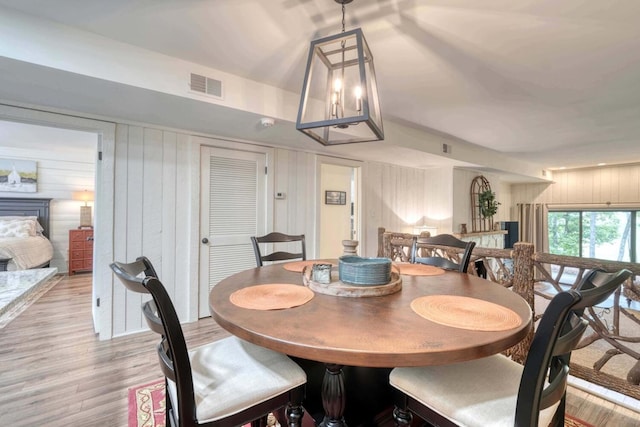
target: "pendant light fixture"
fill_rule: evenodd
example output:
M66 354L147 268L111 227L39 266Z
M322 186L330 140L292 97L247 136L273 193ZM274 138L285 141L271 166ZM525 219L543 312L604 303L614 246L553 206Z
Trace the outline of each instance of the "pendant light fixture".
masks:
M361 28L345 31L345 5L354 0L334 0L342 6L342 33L311 41L305 73L296 128L324 145L333 145L360 142L383 140L384 136L373 59Z

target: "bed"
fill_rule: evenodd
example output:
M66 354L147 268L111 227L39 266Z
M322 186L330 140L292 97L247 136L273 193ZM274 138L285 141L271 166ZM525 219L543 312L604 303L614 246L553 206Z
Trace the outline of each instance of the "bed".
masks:
M0 271L7 271L22 270L48 266L53 254L53 247L49 239L49 205L51 199L35 198L2 198L0 200Z

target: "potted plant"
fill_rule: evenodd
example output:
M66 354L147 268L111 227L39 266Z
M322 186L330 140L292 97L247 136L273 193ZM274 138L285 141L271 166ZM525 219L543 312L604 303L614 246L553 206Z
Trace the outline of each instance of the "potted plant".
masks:
M500 204L495 198L495 193L489 189L479 193L478 197L480 212L483 218L490 218L494 216L497 212L498 207Z

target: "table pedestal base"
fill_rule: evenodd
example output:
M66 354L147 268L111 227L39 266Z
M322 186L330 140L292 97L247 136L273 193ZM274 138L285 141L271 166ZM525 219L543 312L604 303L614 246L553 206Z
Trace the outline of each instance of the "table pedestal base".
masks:
M331 364L327 364L322 386L322 402L325 413L325 416L319 427L348 427L343 417L344 413L346 400L345 390L344 375L342 369L343 365Z

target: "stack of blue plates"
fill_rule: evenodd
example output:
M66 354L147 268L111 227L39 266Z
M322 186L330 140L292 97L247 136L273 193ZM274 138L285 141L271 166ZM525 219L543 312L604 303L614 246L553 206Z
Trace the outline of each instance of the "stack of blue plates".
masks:
M391 278L391 260L388 258L366 258L355 256L343 256L339 258L339 280L345 283L364 286L369 285L381 285L389 283Z

